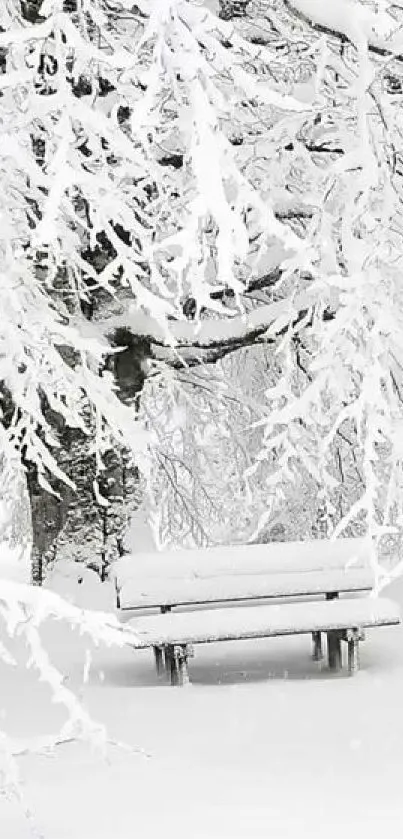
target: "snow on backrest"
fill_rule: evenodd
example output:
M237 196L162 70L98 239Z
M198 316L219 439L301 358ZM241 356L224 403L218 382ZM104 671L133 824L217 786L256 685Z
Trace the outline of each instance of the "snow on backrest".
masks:
M120 609L145 609L172 606L191 606L201 604L302 596L322 595L334 592L369 592L374 586L374 574L371 568L345 570L342 568L333 570L320 570L281 574L225 575L212 577L174 578L169 579L159 578L125 579L119 591Z
M128 581L141 580L200 579L228 576L288 573L298 573L312 571L344 569L342 570L368 568L370 564L369 544L367 540L351 538L334 541L320 540L301 542L222 546L204 549L186 550L131 555L118 560L114 565L114 573L119 589Z

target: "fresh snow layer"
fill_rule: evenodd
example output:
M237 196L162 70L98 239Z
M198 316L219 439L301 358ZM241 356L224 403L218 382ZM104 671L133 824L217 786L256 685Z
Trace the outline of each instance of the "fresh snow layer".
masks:
M312 662L310 639L305 636L201 646L191 664L192 687L188 690L174 689L157 680L151 651L89 647L84 638L53 620L44 627L44 639L50 655L65 675L65 684L79 692L90 714L107 725L111 739L128 747L110 746L107 760L84 744L68 744L57 747L53 755L25 755L18 758L26 800L44 839L203 839L376 839L401 839L403 826L403 801L401 791L403 768L403 627L368 630L366 643L361 644L361 671L353 678L329 674L325 663ZM1 727L16 738L16 750L58 731L65 719L62 707L51 703L47 687L38 682L33 669L11 668L0 662L1 706L5 709ZM0 836L5 839L33 839L18 802L0 799ZM403 581L395 581L387 594L403 606ZM91 588L86 606L95 608L106 585ZM21 641L8 642L13 653L22 660L25 654ZM92 655L92 666L85 684L83 677L88 649ZM77 599L83 596L83 585L77 585Z
M239 607L137 618L130 622L138 640L146 645L156 645L164 643L183 644L188 641L195 644L223 640L235 640L241 638L255 638L293 634L301 634L327 629L365 628L371 626L379 626L399 623L400 619L399 610L396 604L387 598L365 598L327 601L269 605L244 608Z

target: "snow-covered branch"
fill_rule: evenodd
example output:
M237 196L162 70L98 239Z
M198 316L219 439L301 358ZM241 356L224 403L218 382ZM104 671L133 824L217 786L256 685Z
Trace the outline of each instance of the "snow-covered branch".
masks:
M164 331L155 319L129 307L124 315L117 316L97 325L110 337L120 329L138 338L143 337L150 343L153 356L164 360L172 366L179 366L213 362L242 347L253 345L261 341L273 342L291 326L296 328L297 324L305 318L308 311L314 306L318 292L317 285L313 283L311 290L302 292L293 297L257 307L249 312L245 311L241 314L233 313L233 317L201 320L197 322L184 320L171 322L168 330ZM264 288L266 284L261 280L257 287ZM326 312L325 317L331 317L331 312ZM164 352L159 351L158 347L165 348Z
M284 0L285 7L299 19L307 23L317 31L349 42L359 49L364 41L370 51L377 55L394 57L399 60L403 60L403 37L400 26L396 24L396 19L390 14L383 4L375 11L368 6L354 0L335 0L331 3L325 4L318 0Z

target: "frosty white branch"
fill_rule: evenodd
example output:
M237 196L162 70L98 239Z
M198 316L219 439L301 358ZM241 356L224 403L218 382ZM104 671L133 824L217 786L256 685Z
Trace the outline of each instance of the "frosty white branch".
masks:
M393 57L403 62L403 39L400 31L400 27L396 27L396 21L384 11L374 12L359 3L353 3L348 0L335 0L330 4L325 4L318 0L283 0L285 8L300 20L306 23L315 30L340 40L348 41L358 48L364 38L369 51L376 55Z
M154 346L153 356L162 358L172 366L178 366L198 364L202 362L211 363L242 347L252 345L261 341L273 342L288 329L292 329L305 318L308 311L314 306L318 294L315 284L312 290L298 294L293 298L258 306L254 311L242 313L226 319L213 319L194 321L168 321L165 327L151 316L132 307L125 314L97 324L110 338L116 330L123 329L137 338L144 338ZM279 272L275 271L266 278L267 286L279 279ZM257 287L265 288L264 277L258 281ZM327 319L332 316L329 310L322 316ZM157 348L164 348L163 355Z

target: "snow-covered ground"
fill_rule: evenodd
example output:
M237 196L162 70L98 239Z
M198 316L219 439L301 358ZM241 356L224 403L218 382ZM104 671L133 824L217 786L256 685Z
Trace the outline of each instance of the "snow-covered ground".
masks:
M88 684L82 685L87 643L66 627L56 623L46 626L44 634L51 655L67 675L67 683L79 690L90 713L107 725L111 739L131 745L132 750L110 745L107 761L84 744L60 744L53 756L23 755L18 760L24 780L27 803L35 815L38 828L47 839L153 839L162 835L179 839L335 839L372 839L381 833L388 839L401 838L403 826L403 631L402 627L370 631L362 650L362 669L356 677L332 676L309 659L310 645L308 637L217 644L198 649L191 663L191 687L178 690L157 682L151 652L111 649L95 649ZM36 683L34 672L0 667L0 704L5 710L4 728L15 738L44 737L58 729L63 720L62 709L50 703L47 688ZM0 798L0 836L5 839L28 839L30 832L18 805ZM398 581L387 593L403 604L403 581ZM108 590L98 585L99 603L105 608ZM82 598L88 597L89 583L86 579L79 589Z

